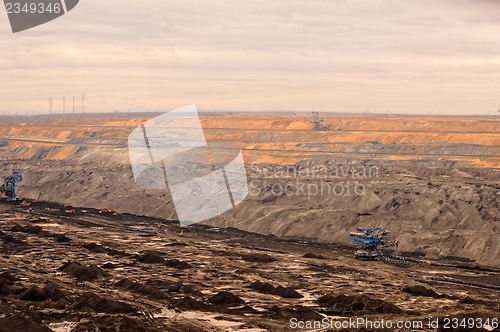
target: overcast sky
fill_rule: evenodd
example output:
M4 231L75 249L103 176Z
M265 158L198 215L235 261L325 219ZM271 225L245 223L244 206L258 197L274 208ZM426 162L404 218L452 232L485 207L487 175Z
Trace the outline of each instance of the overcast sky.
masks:
M48 111L48 98L54 98L54 111L62 112L62 98L67 97L66 110L71 109L71 97L77 97L77 107L81 106L81 93L86 92L86 112L123 111L140 106L161 110L168 110L191 104L205 110L302 110L439 114L494 114L500 107L500 0L444 0L439 1L381 0L254 0L248 1L226 0L189 1L143 0L139 1L107 0L82 0L71 12L47 24L12 35L5 9L0 12L0 112Z

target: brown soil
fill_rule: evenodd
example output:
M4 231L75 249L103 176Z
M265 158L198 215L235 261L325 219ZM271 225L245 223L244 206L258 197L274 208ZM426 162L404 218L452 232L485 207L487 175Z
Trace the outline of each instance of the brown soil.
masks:
M268 283L264 283L260 281L255 281L257 282L252 283L249 287L254 290L260 292L264 294L270 294L277 295L283 298L296 299L305 297L299 293L291 287L287 287L279 286L275 287Z
M350 296L342 294L333 296L329 294L318 298L317 302L322 306L328 307L327 311L342 314L358 315L363 313L372 314L377 313L394 314L403 315L404 311L392 303L378 299L372 299L366 296L356 295L352 295Z
M179 226L174 222L163 221L163 228L157 229L158 219L129 215L102 215L98 210L86 209L86 213L69 218L57 205L37 201L29 212L14 204L0 204L0 231L5 235L23 236L23 243L10 242L1 244L0 268L0 308L5 317L0 317L0 330L46 331L51 324L73 324L73 331L103 330L124 331L174 331L184 329L191 331L215 331L217 324L240 324L241 329L259 328L270 331L289 331L289 318L320 320L326 316L358 317L367 315L373 319L421 319L479 312L492 318L500 309L498 291L486 283L500 273L494 268L473 269L469 262L413 259L409 268L390 266L377 261L363 262L352 259L354 247L271 237L237 230L198 225L187 228L181 237ZM163 263L149 264L137 262L138 258L152 255L187 263L194 268L179 270ZM466 280L470 274L480 278L477 286L438 280ZM265 263L247 262L242 258L249 255L256 258L266 255L274 259ZM71 235L71 241L66 243L57 242L46 233ZM42 227L43 231L36 234L10 231L19 228L25 230L30 226ZM305 252L322 252L325 259L303 257ZM117 256L101 250L91 251L100 246L122 252ZM96 238L105 239L101 244L94 242Z

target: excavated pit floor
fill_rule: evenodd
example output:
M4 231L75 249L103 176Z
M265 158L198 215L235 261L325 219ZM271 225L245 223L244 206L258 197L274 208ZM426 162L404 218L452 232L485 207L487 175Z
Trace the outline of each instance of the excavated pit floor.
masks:
M66 211L74 208L53 203L33 202L30 207L21 207L18 202L2 202L0 206L0 331L237 331L241 332L290 331L290 318L307 321L318 320L328 317L338 320L362 317L372 319L426 321L430 318L459 317L500 318L500 269L454 260L431 260L408 257L411 266L405 268L387 265L377 261L364 262L353 259L354 247L321 243L299 238L280 238L252 233L230 228L197 225L182 229L176 222L128 214L115 215L94 209L76 207L74 213Z

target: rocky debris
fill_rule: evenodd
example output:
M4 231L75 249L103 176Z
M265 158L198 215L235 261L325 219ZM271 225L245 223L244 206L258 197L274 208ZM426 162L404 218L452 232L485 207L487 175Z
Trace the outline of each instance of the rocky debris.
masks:
M60 310L66 309L72 302L66 298L62 298L54 304L54 308Z
M465 296L465 297L460 299L458 303L462 304L471 305L485 305L491 308L498 307L496 308L500 309L500 305L491 301L488 301L473 297L469 296Z
M165 261L163 257L161 257L158 253L154 252L146 252L146 253L139 257L137 260L142 263L150 264L154 264L161 263Z
M27 226L26 211L19 212L17 206L0 203L0 221L3 208L4 220L0 224L0 231L25 240L26 246L4 245L0 240L0 319L12 317L21 312L25 318L43 327L42 322L56 331L62 324L77 326L71 331L198 331L215 330L227 322L235 322L235 329L264 329L270 331L283 331L291 318L315 320L321 315L351 317L368 317L372 320L419 317L431 312L434 318L479 311L490 317L500 310L499 301L490 290L483 287L432 281L429 286L422 282L421 276L431 274L446 276L446 280L474 280L491 285L498 283L498 270L461 264L452 265L431 259L412 266L404 272L397 267L382 265L376 262L359 262L351 258L354 250L341 245L314 243L297 245L297 240L273 238L241 231L235 232L225 229L215 232L193 225L189 235L181 239L190 246L164 247L165 242L172 242L181 228L173 223L156 232L156 220L133 215L103 216L90 209L79 218L69 218L61 211L49 211L51 215L40 225L52 232L42 231L42 235L29 236L24 233L8 231L17 224ZM448 292L456 301L439 301L402 292L403 286L415 284L430 287L437 293ZM88 282L78 282L70 273L82 267L90 269L91 262L107 272L106 268L120 268L112 271L113 277L99 277ZM277 263L247 263L241 260L242 254L267 254L281 260ZM147 253L155 254L166 260L158 264L143 264L136 260ZM66 233L75 242L71 245L55 243L49 234ZM91 251L101 245L110 255L111 248L128 250L114 257ZM307 253L328 253L328 260L302 257ZM309 296L299 299L300 293L318 296L333 293L313 303ZM193 265L193 269L177 270L174 266L184 262ZM336 288L351 295L337 298ZM141 238L143 234L155 233L155 238ZM37 330L32 326L25 326L23 332ZM90 223L100 224L99 229L89 228ZM39 201L38 209L44 211L45 207ZM54 273L59 265L64 273ZM88 250L82 245L95 243ZM295 299L289 301L281 296ZM138 233L137 228L146 230Z
M256 281L249 286L252 289L264 294L273 294L274 290L275 292L275 287L270 284L266 282L264 283L260 281Z
M180 290L186 294L191 294L197 296L201 296L203 295L194 285L188 284L183 285L182 283L178 282L174 284L176 285L180 284L182 286Z
M302 256L302 257L306 258L321 259L325 259L327 258L321 255L317 255L313 253L309 252Z
M169 284L166 288L167 291L170 292L174 293L178 293L182 291L183 286L182 282L178 281L180 282L169 283ZM184 292L187 293L189 292Z
M322 315L310 308L298 305L296 306L284 307L284 308L277 305L273 305L269 310L267 315L271 318L276 319L283 319L288 320L292 318L295 318L299 320L315 320L320 321L324 318Z
M245 261L250 262L267 263L276 261L276 259L267 254L244 254L240 257Z
M429 297L436 298L444 297L433 290L422 285L412 285L410 286L406 286L401 290L404 292L412 295Z
M168 331L171 332L183 332L187 331L192 332L206 332L207 330L196 325L188 322L176 321L169 323L168 327Z
M0 332L54 332L50 328L30 318L25 317L20 315L13 316L0 318Z
M9 230L12 232L20 232L32 234L39 234L43 231L42 227L39 226L29 225L25 227L22 226L18 224L16 224Z
M114 249L108 248L108 250L107 254L111 256L116 256L123 257L127 255L124 251L122 251Z
M53 283L49 283L43 288L43 292L47 299L49 299L56 304L53 306L57 309L64 309L70 304L73 302L70 296L67 295L67 293L60 289L59 286Z
M167 246L174 246L172 247L177 246L187 246L189 245L183 242L175 241L177 242L168 243L164 245Z
M145 321L120 315L112 316L94 317L90 320L80 323L71 330L71 332L105 331L122 331L145 332L163 332L163 330L153 326L150 321Z
M52 236L56 241L57 242L62 243L66 243L71 241L71 239L64 234L53 234Z
M9 231L14 232L26 232L26 229L22 226L21 226L18 224L14 225Z
M65 299L69 300L65 292L60 289L59 286L53 283L47 283L43 289L43 291L47 298L50 298L51 300L56 302L62 300L60 299Z
M387 314L403 314L404 311L392 303L382 300L372 298L366 295L348 295L340 294L335 296L328 294L317 299L317 303L321 306L328 307L328 313L345 314L363 313L370 314L378 314L382 313Z
M175 282L167 280L150 279L146 281L146 285L153 287L157 289L161 289L169 293L179 293L190 294L196 296L200 296L204 295L193 285L189 284L183 284L182 282L178 281Z
M8 295L12 292L11 291L10 287L14 282L18 280L8 272L3 272L5 273L0 274L0 295Z
M175 305L179 308L183 310L203 310L207 309L207 305L205 303L198 300L189 296L186 296L176 302Z
M90 243L83 245L84 248L94 253L108 253L108 251L104 246L91 242L93 243Z
M38 302L45 301L47 298L43 290L36 286L32 286L26 290L20 295L20 299L26 301L36 301Z
M101 266L101 268L106 269L115 269L121 266L118 264L116 264L109 262L106 263Z
M422 258L426 256L427 255L423 252L419 251L402 251L400 254L400 256L405 257Z
M260 281L257 281L248 286L252 289L261 293L266 294L278 295L284 298L303 298L303 296L294 289L290 287L285 287L281 286L275 287L268 283L264 283Z
M25 242L24 241L17 238L9 234L5 234L4 232L5 236L2 236L2 239L4 243L9 244L25 244Z
M212 296L208 298L208 302L214 305L218 305L231 306L244 304L245 302L244 300L228 291L222 291L217 294Z
M71 261L66 263L57 270L65 272L73 277L78 279L80 281L90 281L102 277L106 277L109 275L101 269L97 265L92 264L88 266L74 261Z
M27 233L32 234L39 234L43 231L42 227L39 226L29 225L25 228Z
M13 273L7 271L0 274L0 277L10 281L13 282L15 282L19 280L20 279L15 276L11 274Z
M123 289L129 290L129 291L145 295L151 297L159 299L163 299L168 298L167 294L160 290L143 284L142 283L125 278L124 278L115 284L119 287Z
M258 313L258 310L257 310L252 307L248 305L246 305L236 308L232 308L229 312L229 313L234 314L244 315L249 314L253 314Z
M472 263L477 262L473 259L467 258L466 257L452 256L443 256L442 259L445 260L456 261L466 263Z
M302 295L292 288L290 287L277 286L279 287L276 287L274 293L272 294L278 295L284 298L293 298L291 299L303 298L303 295Z
M327 272L333 274L356 274L360 276L364 276L368 274L367 273L365 269L359 268L360 269L344 266L334 266L324 263L320 265L312 263L308 263L308 269L312 271L319 272Z
M72 311L82 311L104 313L112 314L123 313L130 313L135 312L138 310L127 303L108 299L99 296L91 292L86 292L73 304L66 309Z
M165 265L169 267L171 267L179 269L187 269L192 268L192 265L184 261L181 261L177 259L174 259L166 261Z

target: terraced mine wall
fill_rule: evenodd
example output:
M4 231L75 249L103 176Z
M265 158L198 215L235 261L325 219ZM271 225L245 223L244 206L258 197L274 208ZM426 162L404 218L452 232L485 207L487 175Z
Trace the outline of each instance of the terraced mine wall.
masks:
M500 265L500 120L483 118L448 118L333 116L325 117L324 124L331 126L329 131L315 131L307 116L262 115L230 115L201 117L207 142L229 141L241 146L247 166L250 192L245 201L234 209L207 221L212 225L233 227L264 234L309 238L329 242L349 243L346 231L355 227L377 225L390 229L400 243L398 251L431 257L450 256L465 257L483 264ZM169 192L144 190L135 184L131 170L127 147L127 137L132 130L143 123L148 118L82 118L4 123L0 125L0 146L1 174L8 175L12 168L21 168L25 179L20 186L20 195L26 198L74 204L81 207L111 208L123 212L175 219L176 215Z

